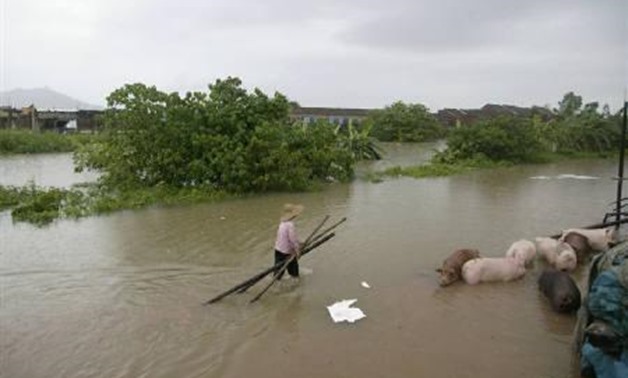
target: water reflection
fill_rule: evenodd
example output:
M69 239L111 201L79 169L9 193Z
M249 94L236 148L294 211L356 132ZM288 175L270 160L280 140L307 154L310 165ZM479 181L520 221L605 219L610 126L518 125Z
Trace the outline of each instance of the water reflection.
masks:
M90 171L81 173L74 172L74 167L71 153L54 153L52 154L15 155L3 156L0 159L0 185L5 185L22 186L32 182L39 186L50 187L69 187L74 184L86 182L93 182L98 178L98 174Z
M304 239L313 228L327 215L333 216L329 224L345 215L345 209L352 189L348 184L334 184L323 192L316 192L305 194L276 194L231 200L220 203L178 207L156 208L112 215L111 220L100 230L111 244L110 248L122 264L130 264L136 266L162 264L191 264L212 268L241 268L244 264L256 267L267 265L270 259L281 208L285 202L302 203L306 209L304 213L297 221L297 227L300 239Z

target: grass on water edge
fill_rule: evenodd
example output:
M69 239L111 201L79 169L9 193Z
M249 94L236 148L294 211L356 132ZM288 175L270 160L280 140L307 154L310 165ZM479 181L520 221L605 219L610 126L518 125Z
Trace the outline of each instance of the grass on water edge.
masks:
M161 186L120 190L109 190L97 184L87 184L75 186L68 189L38 187L32 183L23 187L9 186L0 186L0 211L10 210L14 222L26 222L41 226L46 225L59 218L79 218L87 216L108 213L121 210L139 209L157 205L163 206L182 205L216 201L236 197L210 188L172 188Z
M48 153L74 152L79 146L94 142L99 139L99 134L83 134L79 133L67 134L62 134L50 131L44 132L35 132L28 130L0 130L0 155L25 154Z
M545 164L568 160L587 159L606 159L617 158L618 153L606 152L601 153L583 152L574 152L569 151L557 153L547 153L539 154L528 160L520 163L502 160L503 161L495 161L485 158L481 158L462 160L455 163L450 163L430 162L423 164L403 167L399 166L390 167L382 171L378 171L369 173L365 176L365 180L375 183L380 183L387 177L405 177L420 178L452 176L482 169L493 169L525 164Z
M123 210L139 209L154 206L168 206L212 202L244 196L217 190L210 187L198 187L176 188L164 186L145 188L113 189L95 183L76 185L71 188L52 188L38 187L33 182L23 187L7 186L0 186L0 211L10 210L14 222L26 222L41 226L46 225L59 218L77 218ZM404 167L397 166L378 172L368 174L365 179L371 182L381 182L386 177L395 177L404 176L417 178L450 176L480 169L488 169L512 166L516 163L503 161L497 162L486 159L473 159L458 162L454 164L436 163ZM563 153L539 155L531 163L539 164L570 159L609 158L616 157L618 154ZM313 186L311 190L320 190L320 186Z

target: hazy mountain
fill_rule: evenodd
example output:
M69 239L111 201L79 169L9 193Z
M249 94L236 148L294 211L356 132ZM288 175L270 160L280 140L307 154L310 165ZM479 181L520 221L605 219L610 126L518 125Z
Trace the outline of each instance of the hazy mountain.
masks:
M11 106L15 108L29 107L32 103L38 109L73 109L90 110L94 109L98 110L103 108L100 106L86 103L63 94L48 88L36 88L32 89L16 89L5 92L0 92L0 106Z

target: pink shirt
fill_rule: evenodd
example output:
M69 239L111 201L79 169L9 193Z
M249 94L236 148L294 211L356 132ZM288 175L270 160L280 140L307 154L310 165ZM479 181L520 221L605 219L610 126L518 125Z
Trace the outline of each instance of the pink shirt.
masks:
M295 253L299 246L299 242L297 236L294 224L292 221L284 221L280 223L278 228L276 241L275 244L275 250L286 254L290 254Z

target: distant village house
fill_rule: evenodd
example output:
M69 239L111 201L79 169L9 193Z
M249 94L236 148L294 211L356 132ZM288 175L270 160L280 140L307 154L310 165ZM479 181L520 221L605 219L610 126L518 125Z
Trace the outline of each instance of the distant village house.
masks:
M33 105L19 109L11 107L0 107L0 129L15 129L39 131L70 132L96 132L101 125L101 118L102 110L41 109L36 109ZM447 108L440 110L434 114L439 123L448 128L469 125L478 121L491 119L500 116L506 116L529 117L537 115L546 120L552 117L552 112L548 109L540 107L527 108L507 105L488 104L479 109L457 109ZM351 124L356 125L363 121L373 109L347 108L303 107L294 105L289 118L309 125L321 120L345 127Z
M98 110L80 110L58 109L37 109L33 105L19 109L11 107L0 107L0 129L13 129L39 131L66 132L95 132L99 126L99 115L103 112Z
M309 124L315 123L317 121L324 120L334 124L347 127L350 124L356 124L365 119L368 114L372 109L340 108L307 107L294 106L289 117L293 120L300 121Z

